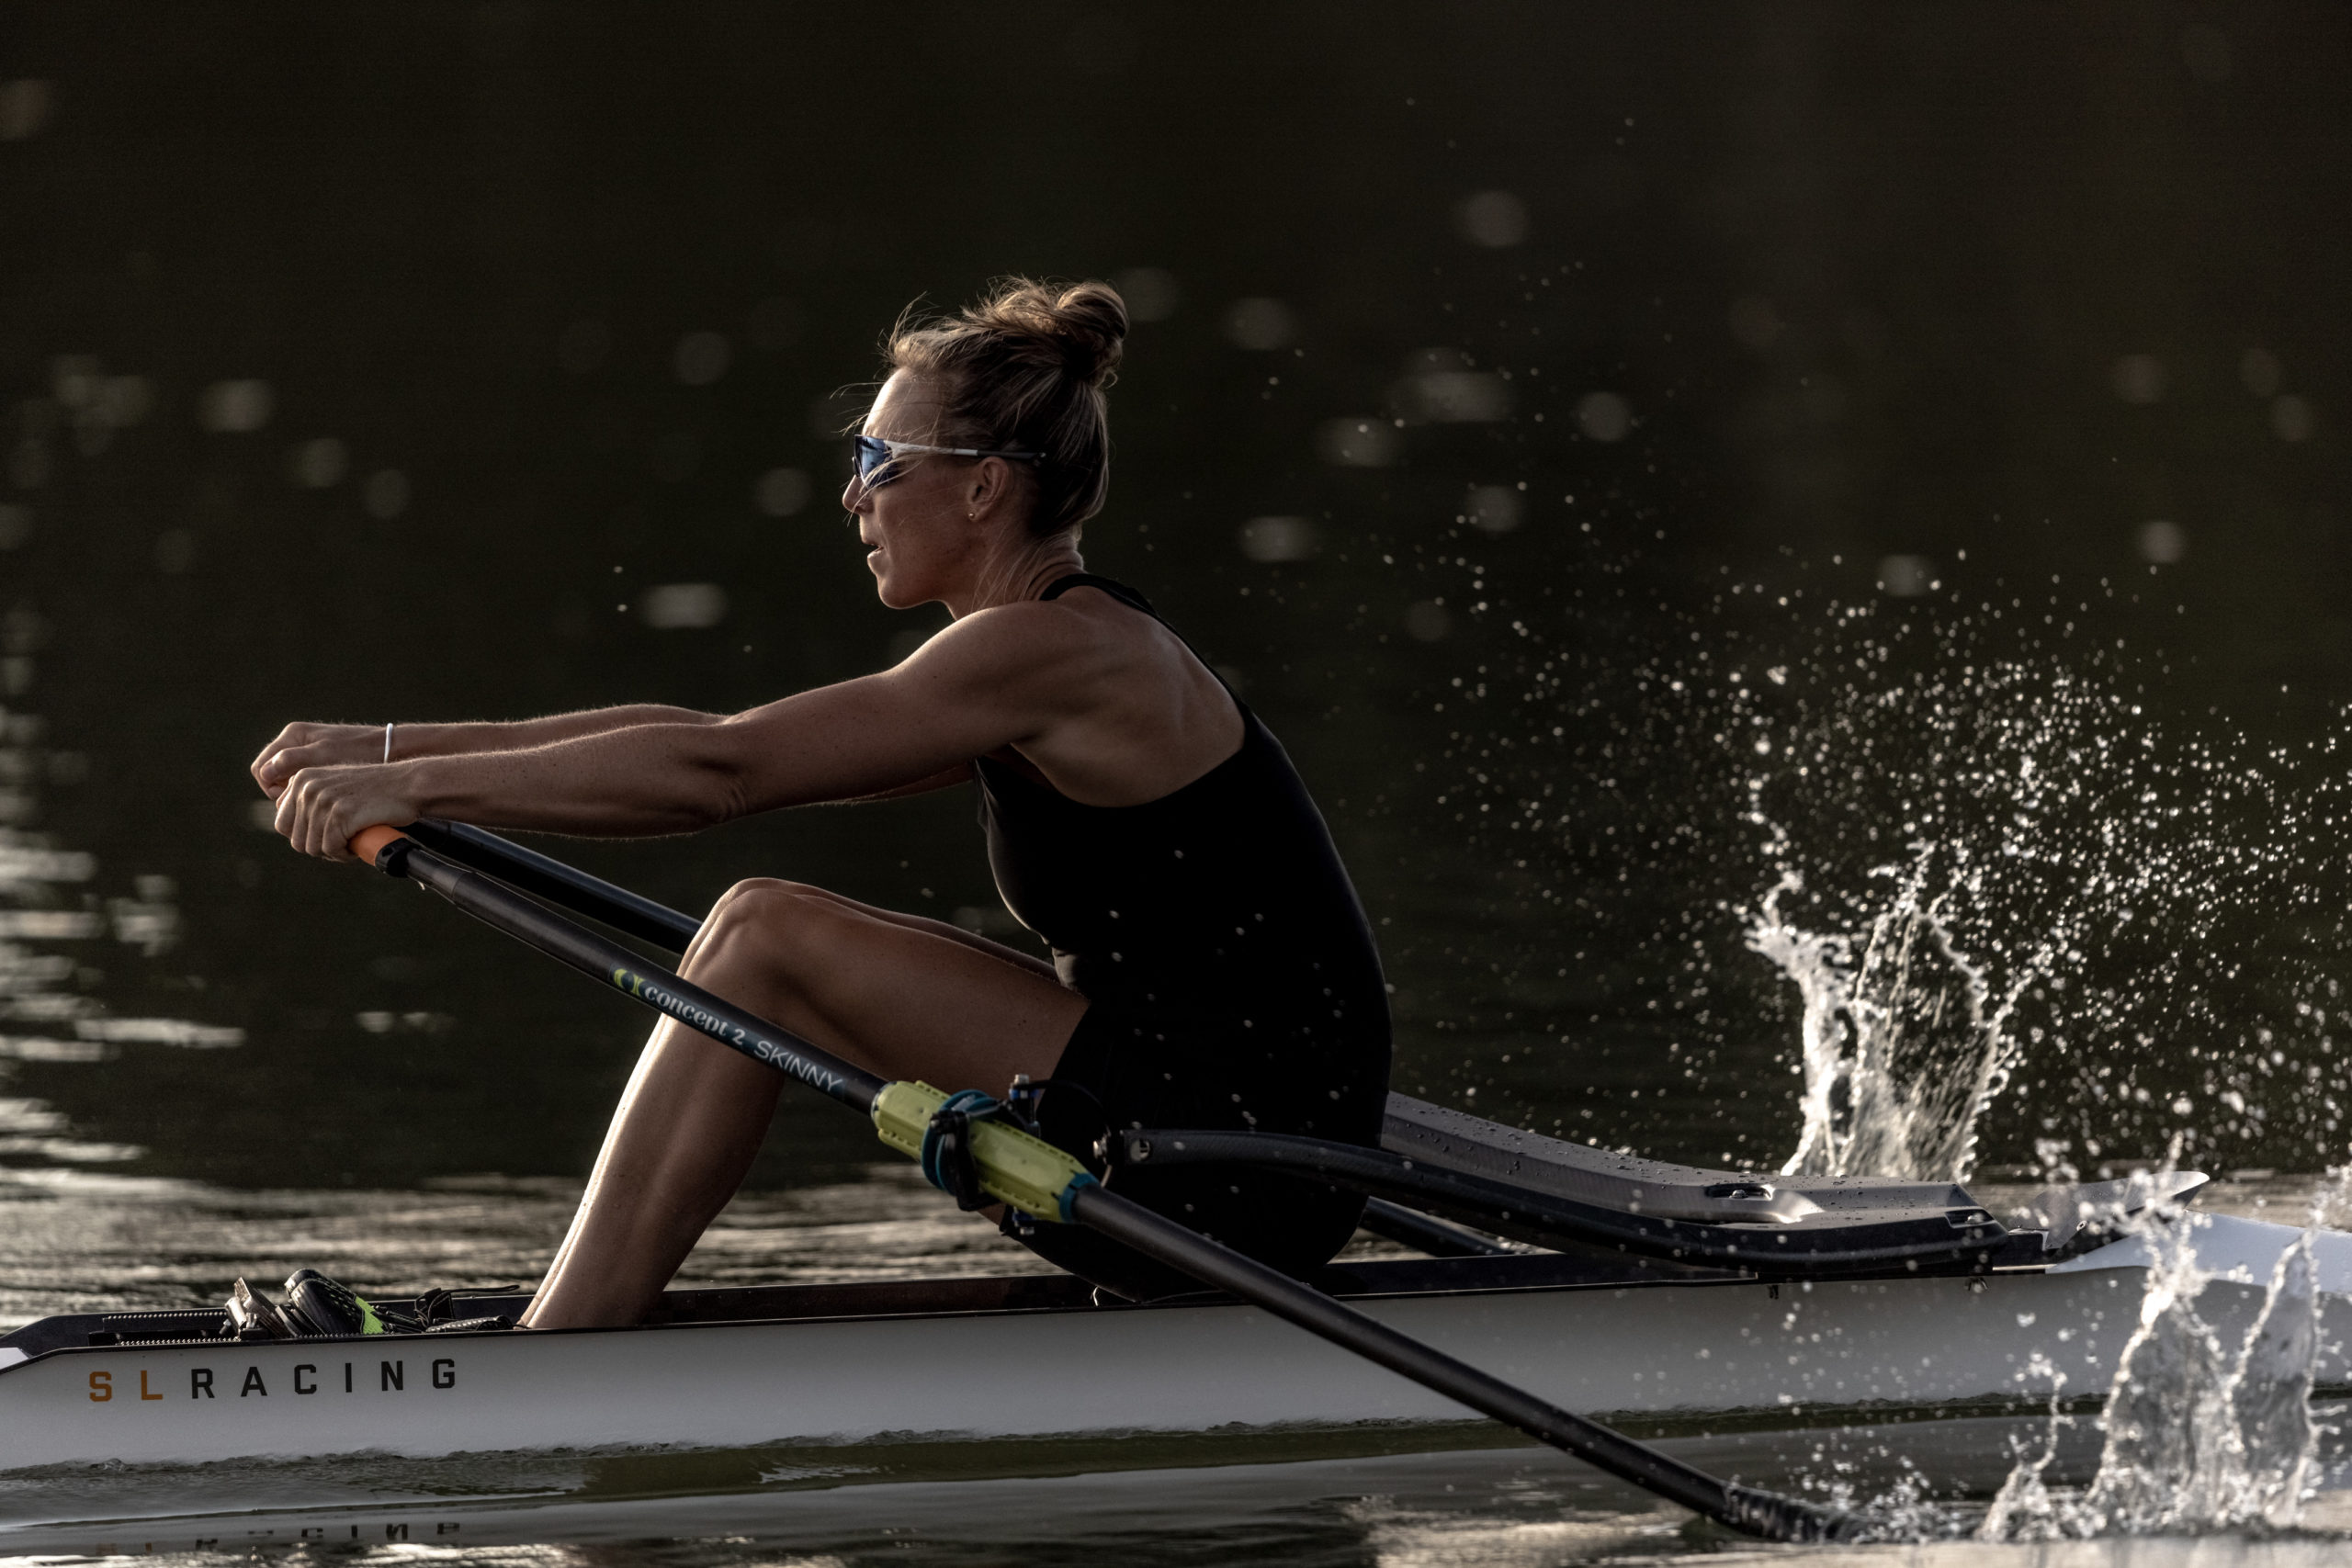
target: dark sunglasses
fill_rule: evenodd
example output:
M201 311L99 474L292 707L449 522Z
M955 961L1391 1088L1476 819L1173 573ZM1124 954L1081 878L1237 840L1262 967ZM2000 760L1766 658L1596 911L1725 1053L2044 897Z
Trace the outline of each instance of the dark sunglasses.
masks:
M859 435L853 438L856 476L867 490L876 489L895 479L901 470L892 466L894 458L902 454L927 454L977 457L994 457L1019 460L1042 461L1046 455L1038 452L950 447Z

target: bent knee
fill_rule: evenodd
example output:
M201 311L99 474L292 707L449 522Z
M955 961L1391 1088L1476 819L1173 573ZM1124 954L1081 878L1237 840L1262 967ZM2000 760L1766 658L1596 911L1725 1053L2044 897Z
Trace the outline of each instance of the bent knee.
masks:
M779 879L755 878L737 883L715 904L705 923L704 943L751 942L773 953L784 953L828 944L835 930L843 920L854 918L852 910L832 895L814 886Z
M716 901L706 921L742 922L783 917L810 899L825 899L827 896L813 886L776 878L751 878L734 884Z

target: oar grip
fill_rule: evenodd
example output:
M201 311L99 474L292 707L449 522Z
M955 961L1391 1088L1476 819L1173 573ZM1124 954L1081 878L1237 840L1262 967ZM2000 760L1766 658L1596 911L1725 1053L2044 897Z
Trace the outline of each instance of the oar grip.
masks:
M363 829L349 841L348 849L355 857L370 865L377 864L381 852L390 844L406 839L407 835L401 829L389 825L379 824Z

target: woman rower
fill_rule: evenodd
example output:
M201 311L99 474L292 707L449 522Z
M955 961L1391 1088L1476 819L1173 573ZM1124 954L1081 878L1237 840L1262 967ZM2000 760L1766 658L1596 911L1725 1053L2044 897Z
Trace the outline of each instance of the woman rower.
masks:
M1275 738L1132 589L1084 571L1078 539L1108 492L1106 400L1128 321L1117 292L1099 282L1057 288L1016 278L960 313L896 329L843 495L886 606L946 605L952 622L897 667L729 716L639 705L508 724L288 725L251 768L296 849L336 860L360 829L430 816L506 829L613 838L687 832L781 807L881 798L974 782L989 859L1006 906L1053 949L1052 964L952 926L785 880L743 881L718 899L684 958L687 978L879 1074L1000 1092L1019 1075L1051 1082L1042 1098L1046 1132L1083 1155L1105 1126L1220 1127L1376 1143L1389 1066L1390 1022L1374 936L1320 816ZM747 1172L772 1120L779 1076L666 1020L655 1028L622 1097L572 1225L522 1322L536 1328L639 1322ZM1303 1274L1327 1262L1353 1231L1362 1200L1293 1179L1195 1168L1113 1174L1117 1190L1277 1267ZM1186 1287L1099 1237L1043 1224L1023 1238L1049 1258L1127 1296Z

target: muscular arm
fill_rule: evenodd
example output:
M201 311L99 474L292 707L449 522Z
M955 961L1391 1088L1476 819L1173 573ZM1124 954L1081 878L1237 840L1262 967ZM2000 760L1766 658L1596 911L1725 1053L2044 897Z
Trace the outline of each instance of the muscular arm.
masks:
M814 690L714 723L652 722L578 736L529 749L422 759L405 768L404 783L423 813L501 827L620 838L688 832L777 807L888 795L956 767L978 751L1007 742L999 726L975 727L971 715L945 712L932 694L891 671Z
M544 716L522 721L398 725L395 736L395 755L411 757L459 755L481 752L529 750L560 741L650 724L713 724L722 722L726 716L664 705L639 704Z
M489 826L595 836L628 837L688 832L779 807L870 797L944 783L974 757L1030 739L1098 704L1116 660L1083 620L1049 604L1007 606L966 618L896 669L808 692L729 717L656 718L511 750L476 750L378 765L311 767L294 773L279 800L277 826L302 851L344 859L347 840L363 827L433 815Z
M611 730L654 723L716 724L725 716L666 705L638 704L509 722L399 723L393 735L392 760L405 761L423 757L525 750ZM288 725L254 759L249 770L266 795L275 798L292 776L305 767L383 761L385 731L383 726L298 722Z

